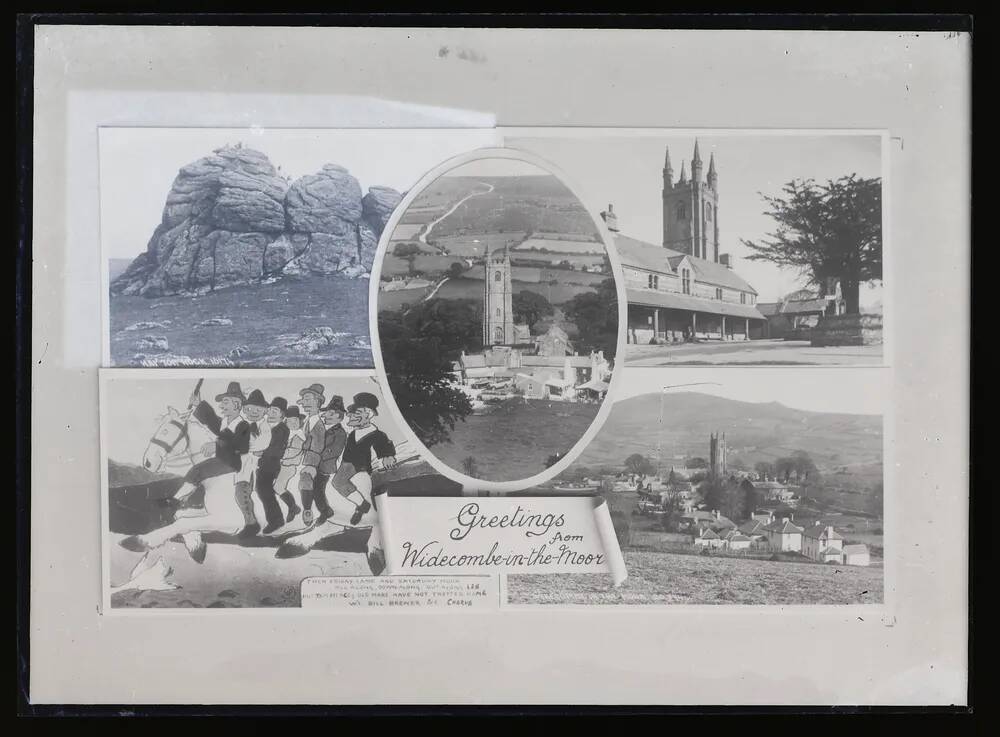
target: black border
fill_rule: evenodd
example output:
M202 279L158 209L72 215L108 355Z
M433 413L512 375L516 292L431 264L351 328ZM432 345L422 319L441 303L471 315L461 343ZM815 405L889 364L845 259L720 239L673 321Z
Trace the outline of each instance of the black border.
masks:
M736 715L854 715L862 718L896 715L920 716L935 721L974 714L976 683L973 678L973 589L983 590L983 566L975 561L990 561L982 534L975 534L975 524L988 525L991 521L987 509L973 515L972 494L974 475L971 459L987 451L982 433L975 434L976 402L970 402L970 451L969 666L968 707L836 706L685 707L657 706L308 706L32 705L29 698L30 642L30 484L31 284L34 33L36 25L75 25L236 26L282 26L576 28L892 31L972 33L972 9L947 5L948 13L932 12L944 3L897 3L905 13L870 13L864 4L851 13L702 13L649 14L631 13L329 13L250 13L228 12L190 13L116 12L116 8L86 8L86 12L30 12L16 15L15 50L15 310L15 485L17 592L17 714L21 716L241 716L254 718L280 716L529 716L638 716L727 714ZM986 273L972 250L973 284ZM977 384L973 361L968 371L975 397L985 383ZM974 312L969 329L971 358L975 356ZM914 5L931 5L931 12L913 13Z

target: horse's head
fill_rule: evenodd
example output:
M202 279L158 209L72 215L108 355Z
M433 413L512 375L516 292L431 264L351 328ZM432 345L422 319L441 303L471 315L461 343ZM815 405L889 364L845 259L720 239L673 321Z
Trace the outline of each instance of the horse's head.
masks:
M162 417L156 430L150 439L144 454L142 464L145 469L155 473L161 470L166 460L179 453L187 450L189 444L187 420L174 407L169 407L167 413Z

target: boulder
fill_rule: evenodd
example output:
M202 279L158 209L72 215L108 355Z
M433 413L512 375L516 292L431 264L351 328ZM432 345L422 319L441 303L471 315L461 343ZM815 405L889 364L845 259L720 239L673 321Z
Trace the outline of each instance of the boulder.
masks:
M301 233L333 233L343 229L345 225L354 223L362 217L361 189L359 183L345 168L327 163L318 174L301 177L292 184L284 198L289 231Z
M314 353L329 347L335 346L344 338L349 336L342 332L336 332L329 326L311 328L297 335L287 335L279 336L279 340L286 348L297 352L308 353Z
M166 353L169 349L168 339L164 336L159 336L147 335L136 342L135 347L137 350L144 351L151 353Z
M381 235L392 213L402 200L402 195L392 188L381 186L374 186L369 188L368 192L362 200L362 216L376 234L376 238Z
M161 220L145 249L111 284L112 295L168 296L177 294L196 295L227 287L269 281L286 275L335 274L361 278L370 272L378 240L392 212L403 197L390 187L371 187L364 197L357 179L341 166L327 163L318 173L301 177L289 186L264 153L238 145L219 148L213 154L181 168L166 198Z

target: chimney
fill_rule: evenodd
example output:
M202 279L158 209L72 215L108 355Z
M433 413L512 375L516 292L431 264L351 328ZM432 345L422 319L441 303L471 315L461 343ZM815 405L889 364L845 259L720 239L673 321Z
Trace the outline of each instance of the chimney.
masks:
M613 210L613 204L609 204L607 210L600 213L605 222L608 229L613 232L618 232L619 230L616 215Z
M730 269L734 268L733 267L731 255L727 253L719 255L719 263L725 266Z
M833 526L828 525L827 527L826 525L826 535L828 540L833 538L834 533L834 529Z
M716 519L720 519L721 515L720 511L718 510L714 510L714 514Z

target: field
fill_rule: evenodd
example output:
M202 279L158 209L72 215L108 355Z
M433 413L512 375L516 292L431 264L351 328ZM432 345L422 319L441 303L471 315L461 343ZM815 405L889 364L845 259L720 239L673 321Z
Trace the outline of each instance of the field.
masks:
M464 262L458 257L433 254L423 254L414 259L414 270L430 276L445 274L453 263L459 263L465 268ZM380 276L404 276L410 274L410 269L408 261L387 253L382 263Z
M392 291L379 291L378 306L379 311L393 311L402 309L406 307L412 306L423 300L430 290L429 288L421 288L417 289L404 289Z
M430 450L436 457L454 469L462 471L464 459L472 455L476 460L479 478L501 481L527 478L543 471L547 457L556 453L564 453L577 443L595 418L600 405L589 403L566 403L543 400L509 400L487 414L469 416L452 431L451 442L433 446Z
M883 573L881 561L874 560L870 567L841 566L648 552L626 551L624 555L629 577L618 589L613 588L607 574L529 575L509 576L507 580L509 604L587 604L591 605L694 604L801 605L834 604L880 604L883 600Z
M517 246L517 250L543 250L558 253L591 254L604 255L604 246L601 242L590 241L543 238L534 237L526 240Z
M503 248L504 246L520 243L526 235L525 231L492 233L475 231L466 234L443 237L438 234L438 228L434 228L430 239L434 246L445 249L453 256L467 258L481 258L487 248L492 251Z
M591 287L575 284L568 284L564 283L552 285L535 282L522 281L514 279L512 283L512 289L514 293L524 290L542 295L551 303L557 305L569 301L574 295L588 291L593 291ZM449 279L436 294L436 298L449 299L482 299L483 291L483 281L479 279L473 279L466 276L455 279ZM380 309L382 309L382 302L380 297Z
M147 335L166 337L169 351L163 354L171 365L188 365L368 368L373 366L368 323L368 279L353 279L339 276L285 279L275 283L235 287L199 296L176 296L153 298L112 296L110 302L110 346L112 366L141 365L135 355L145 353L135 344ZM295 351L283 345L278 337L326 326L343 336L334 343L315 353ZM233 324L197 327L199 323L214 318L229 320ZM152 327L128 330L138 323L151 323ZM149 354L154 364L158 354ZM229 354L237 348L239 356Z
M403 241L416 240L423 226L423 223L401 223L396 226L392 233L392 241Z

